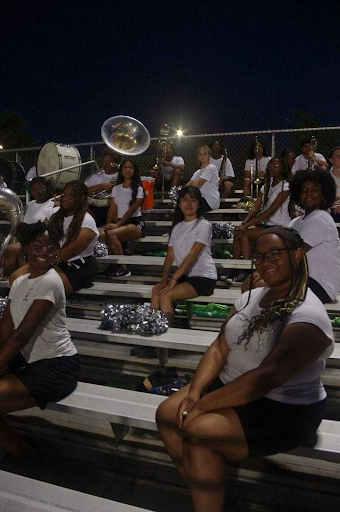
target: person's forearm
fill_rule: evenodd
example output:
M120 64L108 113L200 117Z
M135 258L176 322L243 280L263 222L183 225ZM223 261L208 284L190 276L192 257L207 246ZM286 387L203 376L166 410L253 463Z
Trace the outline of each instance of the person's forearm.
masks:
M107 215L106 224L115 223L119 222L118 221L117 209L116 205L112 206L110 205Z
M190 251L189 253L184 259L180 265L176 270L173 275L173 278L178 279L190 268L191 268L193 264L197 261L199 254L192 254Z
M205 396L200 400L199 405L207 412L246 404L256 400L270 392L276 386L274 376L272 372L259 367L246 373L219 389Z
M190 386L190 392L194 393L201 396L209 385L218 377L222 370L225 363L225 360L222 355L220 348L220 343L226 343L224 341L217 339L207 350L201 360L195 372L193 380Z
M141 205L134 203L129 208L125 213L122 218L118 221L118 225L122 225L129 220L139 207Z
M166 282L169 276L173 263L173 258L170 257L172 256L167 255L164 261L162 275L162 281L165 282Z
M7 365L8 362L26 346L29 340L26 336L18 336L17 332L14 330L10 337L3 341L1 345L0 354L0 367Z

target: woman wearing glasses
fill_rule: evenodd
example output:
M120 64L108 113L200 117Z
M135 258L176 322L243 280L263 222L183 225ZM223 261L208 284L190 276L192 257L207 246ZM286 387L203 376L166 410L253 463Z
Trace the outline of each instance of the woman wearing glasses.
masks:
M80 371L79 357L70 337L66 324L66 301L63 283L54 266L58 258L60 242L63 236L62 228L57 225L46 225L42 222L20 225L18 237L29 264L29 271L15 280L11 287L8 301L0 325L0 449L5 450L17 457L26 457L35 454L35 448L27 438L23 439L2 419L7 413L25 409L38 405L43 410L48 402L56 402L67 396L75 389Z
M308 270L302 239L295 230L277 226L266 229L257 239L253 257L257 270L265 282L265 286L243 294L238 298L217 338L205 353L195 373L193 381L162 403L157 412L158 427L167 451L190 487L196 512L223 512L226 492L226 460L235 461L287 451L311 442L323 417L325 407L326 393L320 379L326 360L332 353L334 346L332 325L321 302L307 286Z

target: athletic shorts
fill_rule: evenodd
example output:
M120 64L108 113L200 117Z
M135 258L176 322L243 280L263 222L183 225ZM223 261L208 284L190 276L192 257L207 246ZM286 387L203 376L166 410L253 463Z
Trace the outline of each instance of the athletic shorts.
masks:
M288 451L300 446L308 446L315 443L315 438L316 432L324 416L326 405L326 399L309 405L293 404L288 404L263 397L247 404L233 407L242 425L247 441L249 453L249 457L265 456ZM207 393L211 392L224 386L219 378L208 388Z
M131 217L122 225L125 226L129 224L132 224L138 227L142 232L142 235L144 238L145 234L145 221L144 221L142 216L137 216L139 217Z
M62 262L57 265L66 275L71 284L74 291L91 286L94 279L98 273L97 262L94 256L87 256L89 257L81 258L77 259L70 262Z
M56 402L68 396L76 388L80 373L80 362L79 355L57 357L50 359L44 359L28 364L20 352L9 361L8 366L11 371L25 386L35 400L40 409L45 409L48 402Z
M216 286L216 280L208 278L196 276L191 277L183 275L178 279L178 283L188 282L195 290L198 296L209 296L213 293Z

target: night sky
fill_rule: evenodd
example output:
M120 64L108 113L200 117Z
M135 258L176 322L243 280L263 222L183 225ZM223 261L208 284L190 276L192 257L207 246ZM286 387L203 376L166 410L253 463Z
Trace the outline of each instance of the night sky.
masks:
M27 0L7 5L2 17L0 108L13 110L28 120L32 136L42 145L49 140L62 143L75 143L100 140L100 126L109 117L120 114L129 115L143 122L153 137L157 137L162 124L167 123L174 129L181 127L188 134L211 133L231 131L290 128L289 109L303 109L316 115L323 110L323 124L340 125L340 4L334 1L312 2L273 1L243 2L141 2L123 1L81 2L77 1L57 2Z

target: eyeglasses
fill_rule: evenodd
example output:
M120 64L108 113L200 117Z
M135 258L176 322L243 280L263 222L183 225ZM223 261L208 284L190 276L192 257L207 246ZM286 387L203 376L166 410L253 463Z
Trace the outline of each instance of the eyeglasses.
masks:
M275 261L280 259L281 255L281 251L288 251L292 249L286 248L279 248L277 249L271 249L264 253L255 252L252 257L252 261L256 264L258 265L263 263L264 259L266 258L270 261Z
M31 245L31 249L36 253L38 254L43 252L45 250L47 255L52 256L50 255L54 255L58 250L58 247L54 245L43 246L42 244L35 242L34 241Z

